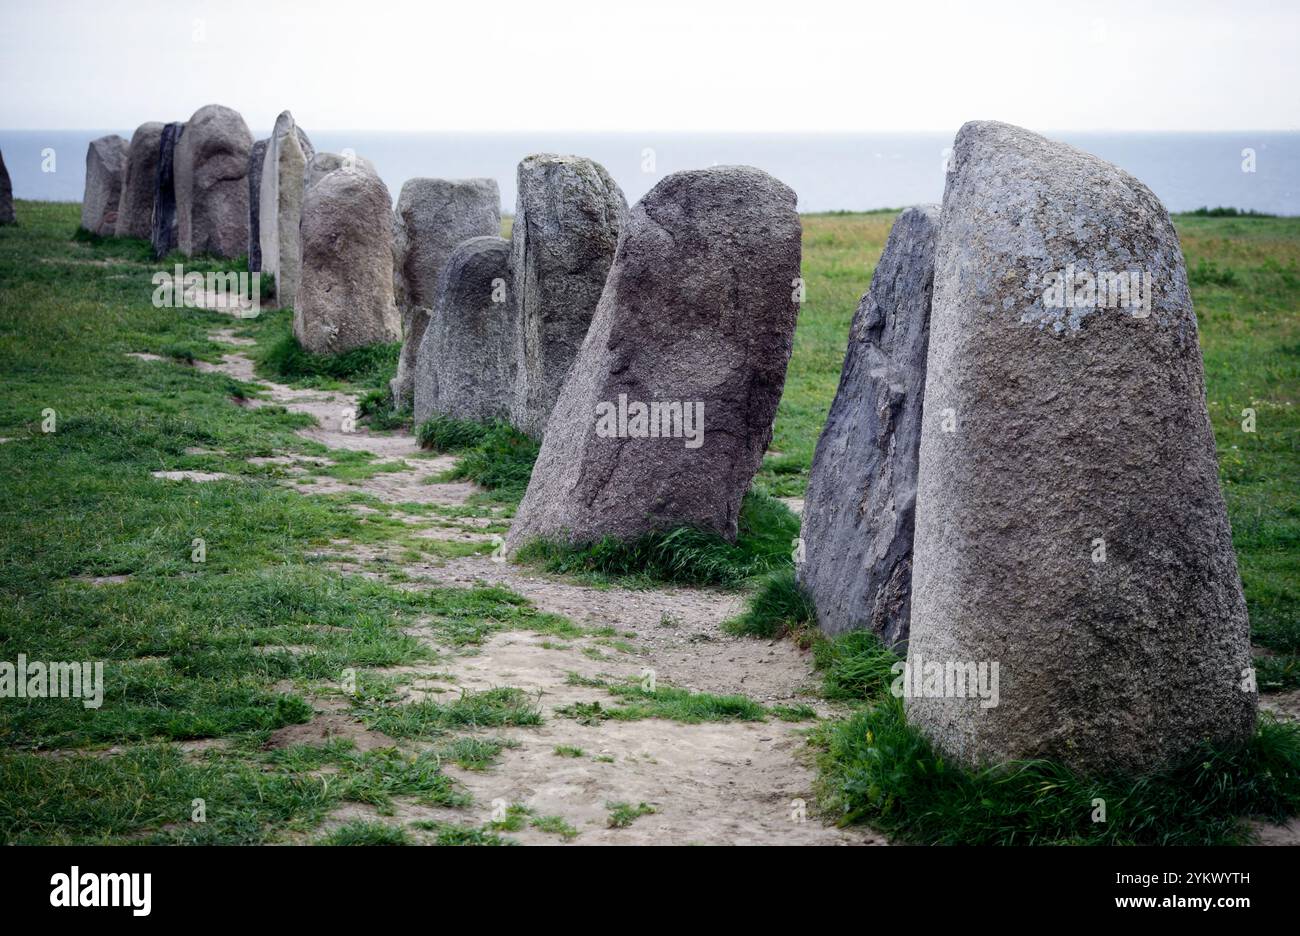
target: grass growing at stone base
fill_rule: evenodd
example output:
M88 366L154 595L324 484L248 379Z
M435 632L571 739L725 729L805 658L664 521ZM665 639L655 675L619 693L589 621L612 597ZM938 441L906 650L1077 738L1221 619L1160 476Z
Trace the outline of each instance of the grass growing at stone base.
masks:
M789 635L799 641L804 632L815 625L815 609L798 585L794 567L774 571L758 582L754 590L747 598L744 613L723 623L724 629L733 635L772 639Z
M819 726L812 739L819 752L818 800L826 814L844 824L864 822L904 842L920 844L1183 844L1231 844L1249 841L1245 817L1281 821L1300 812L1300 726L1262 716L1255 736L1237 747L1204 746L1179 766L1147 777L1087 777L1047 760L1017 762L977 771L947 761L905 718L902 701L891 694L892 666L900 659L869 633L858 631L816 643L814 651L826 699L863 703L849 717ZM1094 821L1099 799L1105 802L1105 822Z
M260 372L269 377L306 386L335 386L342 381L358 387L387 389L388 382L395 376L402 343L375 344L335 355L311 353L302 349L292 331L292 319L288 314L280 313L269 319L259 340L260 344L256 359Z
M437 480L466 480L474 482L488 491L492 501L515 506L523 499L540 447L539 443L504 422L483 423L438 416L425 421L417 429L417 440L422 447L438 453L454 453L460 456L456 465Z
M738 587L753 578L791 564L792 544L798 534L799 519L779 500L752 489L744 498L739 515L737 540L733 545L714 532L686 527L651 533L629 543L610 538L585 546L538 539L522 547L516 557L521 562L536 564L551 572L575 574L601 582L613 582L632 586L659 583L700 586Z

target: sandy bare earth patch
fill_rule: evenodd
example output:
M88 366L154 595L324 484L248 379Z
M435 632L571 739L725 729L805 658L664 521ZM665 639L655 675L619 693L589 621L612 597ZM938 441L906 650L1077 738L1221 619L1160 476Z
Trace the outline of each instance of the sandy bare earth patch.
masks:
M157 471L151 472L152 477L162 480L175 481L187 481L202 483L231 479L235 476L224 473L189 470L172 470L168 471Z
M828 708L809 693L815 682L809 657L789 643L734 639L723 632L720 624L741 609L741 597L724 592L679 588L637 590L587 587L480 555L447 561L399 561L383 547L334 544L335 567L375 576L365 565L378 558L413 579L401 586L501 584L530 599L541 610L561 614L589 632L569 639L512 630L491 635L481 646L455 651L416 625L411 633L438 645L439 661L405 669L407 698L450 698L460 691L512 686L535 695L546 722L540 727L484 732L516 741L488 771L446 768L476 799L470 810L449 810L399 803L398 822L424 818L482 825L502 803L523 803L538 815L559 816L579 831L576 842L633 844L688 843L844 844L882 841L866 829L841 830L825 824L812 813L812 773L804 734L813 722L714 722L687 725L664 720L581 722L555 712L574 702L617 702L600 686L569 685L570 674L615 682L654 672L656 681L698 692L741 694L761 704L807 704L825 713ZM293 388L255 377L251 359L236 350L217 365L198 366L263 386L268 395L251 405L273 403L312 416L318 424L299 434L334 450L362 450L404 466L349 483L327 476L289 476L281 481L306 493L363 492L389 502L461 505L477 489L471 484L428 483L428 479L452 466L454 459L423 456L411 435L374 432L344 424L355 419L355 399L344 393ZM341 710L277 732L272 744L309 743L341 735L369 748L384 743ZM404 516L416 536L452 540L491 539L481 529L487 519ZM655 811L623 828L609 828L609 803L652 805ZM558 842L557 836L529 828L509 835L522 842ZM334 815L330 824L373 814L366 807L349 806ZM300 455L258 460L290 466L306 461ZM583 757L559 757L555 747L581 748Z

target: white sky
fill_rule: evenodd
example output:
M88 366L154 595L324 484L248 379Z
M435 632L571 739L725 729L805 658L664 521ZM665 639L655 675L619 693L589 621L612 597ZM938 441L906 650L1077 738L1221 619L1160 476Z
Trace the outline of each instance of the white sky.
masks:
M260 0L0 0L0 128L69 129L135 126L145 120L185 119L202 104L223 103L241 111L254 131L269 128L279 110L290 108L303 126L326 130L577 130L796 131L951 130L970 118L995 118L1044 130L1300 130L1300 4L1294 0L1030 3L994 0L966 4L913 0L632 0L462 0L415 3L363 0L300 3Z

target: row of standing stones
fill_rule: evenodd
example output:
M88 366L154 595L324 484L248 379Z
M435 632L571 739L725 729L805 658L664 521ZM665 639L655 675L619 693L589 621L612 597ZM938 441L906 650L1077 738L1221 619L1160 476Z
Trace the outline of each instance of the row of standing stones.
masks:
M921 669L998 663L1000 703L926 692L908 694L907 715L944 751L968 765L1047 756L1087 772L1149 771L1179 760L1203 741L1236 742L1253 732L1256 711L1246 611L1221 492L1184 260L1169 215L1145 185L1105 161L1007 124L973 121L957 134L942 203L901 213L853 321L839 387L815 453L803 516L798 580L826 634L867 628ZM505 544L510 554L537 537L580 544L689 525L735 540L741 502L769 444L797 324L801 227L793 191L757 168L721 167L670 174L632 208L605 169L583 157L534 155L519 164L517 209L510 240L499 237L499 193L493 180L410 179L392 210L388 191L368 161L316 153L286 111L269 140L254 144L238 113L210 105L185 124L144 124L129 145L114 136L91 143L83 226L154 238L155 249L234 256L247 251L254 266L272 274L304 349L325 354L403 338L394 399L413 406L415 418L506 419L542 443L535 469ZM1153 283L1149 315L1104 308L1044 309L1042 283L1064 269L1146 272ZM669 434L597 431L597 408L622 400L704 405L708 440L696 448Z

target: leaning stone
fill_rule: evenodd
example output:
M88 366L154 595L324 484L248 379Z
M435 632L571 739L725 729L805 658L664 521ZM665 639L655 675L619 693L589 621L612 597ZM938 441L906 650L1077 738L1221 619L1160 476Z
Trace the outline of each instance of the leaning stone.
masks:
M913 529L935 249L939 217L938 205L906 209L895 221L871 282L854 315L839 387L815 451L802 516L802 561L796 560L799 584L814 605L820 629L829 636L853 629L869 629L892 647L907 639L910 606Z
M506 542L511 552L535 537L587 544L609 537L629 541L651 531L690 525L735 541L740 505L768 445L792 347L797 311L795 285L800 273L800 224L794 192L768 174L750 167L718 167L667 175L629 212L616 258L588 334L564 384L524 498Z
M390 384L394 400L399 408L412 405L414 362L428 322L441 272L455 245L471 238L500 235L500 194L495 180L485 178L461 180L417 178L406 181L401 189L396 210L394 287L403 327L403 346L396 377Z
M516 342L516 389L511 421L523 432L541 439L569 368L581 347L602 292L627 211L626 198L607 171L594 161L582 157L541 154L526 157L518 166L516 212L512 232L512 277L520 327Z
M15 224L16 222L11 181L3 160L3 154L0 152L0 224Z
M512 394L514 363L515 314L505 286L509 273L510 242L497 236L482 236L463 241L452 250L442 268L431 311L412 370L414 416L417 424L435 415L484 422L507 417Z
M393 297L393 218L390 194L378 176L359 165L329 172L307 191L303 204L301 228L302 275L294 310L294 333L301 346L309 352L337 354L375 343L391 343L400 339L400 319Z
M160 143L164 125L159 122L148 122L136 128L129 145L125 175L118 206L115 230L116 236L148 239L151 235L153 210Z
M164 127L160 139L155 195L153 201L153 213L151 223L151 241L155 258L161 258L177 249L177 210L175 186L174 158L176 146L182 136L185 126L184 122L171 122Z
M290 111L284 111L279 115L268 143L260 176L259 219L260 260L262 272L275 278L276 304L283 308L293 307L299 286L301 260L299 231L308 164L315 154L310 142L296 125Z
M185 256L206 255L228 258L244 256L248 246L250 215L247 175L249 154L253 141L246 123L236 111L220 105L208 105L194 112L175 150L175 181L179 248Z
M1176 231L1159 199L1137 179L1096 157L1006 124L976 121L960 129L950 162L937 242L916 522L909 663L925 691L906 698L907 716L947 755L969 765L1043 756L1085 773L1149 771L1187 758L1205 741L1233 744L1252 735L1256 707L1246 610L1217 472L1195 317ZM956 698L934 674L950 666L985 667L984 698ZM1089 278L1115 288L1113 304L1088 291ZM1136 289L1121 295L1119 273ZM991 664L999 666L994 700Z
M85 185L81 216L81 228L102 236L114 236L116 229L117 214L127 163L128 143L121 137L115 134L98 138L89 144L86 160Z
M249 272L258 272L262 270L260 235L261 219L260 200L261 181L265 156L269 140L259 140L254 142L249 154L248 175L249 203L250 207L248 261Z

